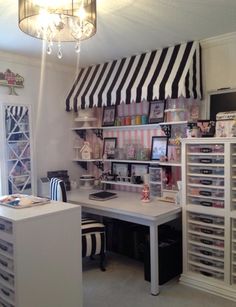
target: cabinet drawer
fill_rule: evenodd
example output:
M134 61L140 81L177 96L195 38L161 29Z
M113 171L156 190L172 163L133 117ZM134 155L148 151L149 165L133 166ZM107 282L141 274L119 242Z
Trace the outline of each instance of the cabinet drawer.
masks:
M189 255L191 256L189 257L190 261L195 262L202 265L209 267L209 269L213 268L215 269L219 268L217 269L224 269L224 263L220 261L218 261L207 259L206 258L193 255Z
M207 187L216 186L218 187L222 186L223 188L224 184L224 179L220 178L215 178L196 176L189 176L188 178L189 184L195 184L202 185Z
M4 269L5 268L9 269L9 270L13 271L14 267L13 262L14 261L2 255L0 255L0 267Z
M191 153L224 153L224 145L222 144L200 144L198 145L188 145L188 152Z
M0 218L0 231L3 231L8 233L12 233L13 226L12 228L12 222L8 221L4 219Z
M213 189L206 187L189 187L188 190L188 195L199 196L209 198L224 198L224 190L222 189Z
M15 307L13 305L8 303L0 297L0 307Z
M209 215L193 213L189 213L189 218L193 220L194 221L200 222L204 224L221 225L223 226L224 224L224 218L222 217L213 216Z
M0 254L1 252L2 251L10 255L13 255L13 244L11 243L9 243L5 241L0 239Z
M224 168L222 167L217 167L219 166L214 167L208 166L188 166L188 172L194 174L212 175L224 175Z
M194 265L190 265L189 267L190 271L197 273L198 273L207 277L216 278L214 279L223 280L224 278L224 274L220 272L217 272L212 270L199 267Z
M15 297L15 295L14 291L0 284L0 295L4 300L4 298L6 299L10 299L8 300L14 301Z
M222 240L212 238L201 236L189 234L189 238L191 241L200 243L204 245L205 246L212 247L210 246L224 248L224 241Z
M219 236L223 237L224 235L224 229L222 229L211 227L202 226L193 224L191 224L190 222L189 227L190 230L204 234Z
M190 244L190 251L200 254L204 256L218 258L223 260L224 258L224 251L212 249L210 248L203 247Z
M14 286L14 276L2 270L0 270L0 284L2 280L4 282L9 285Z
M204 206L205 207L223 208L224 208L224 201L222 200L218 200L209 198L209 199L201 197L194 197L190 196L192 197L188 197L188 204Z
M222 156L217 156L195 155L190 155L192 156L188 156L188 162L191 163L208 164L224 164L224 157Z

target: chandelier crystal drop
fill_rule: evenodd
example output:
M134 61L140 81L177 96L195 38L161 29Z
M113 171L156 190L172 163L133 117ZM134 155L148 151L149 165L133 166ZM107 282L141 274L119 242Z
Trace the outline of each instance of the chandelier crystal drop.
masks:
M47 41L47 54L52 54L53 45L56 41L58 49L57 54L58 58L62 58L62 42L75 42L75 53L80 53L81 41L88 39L96 33L96 0L19 0L19 28L25 33L29 35Z

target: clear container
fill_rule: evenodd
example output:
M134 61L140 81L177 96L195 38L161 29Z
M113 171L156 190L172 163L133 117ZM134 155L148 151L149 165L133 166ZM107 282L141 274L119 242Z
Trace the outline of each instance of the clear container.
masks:
M193 163L210 164L224 164L224 156L209 156L197 155L195 156L188 156L188 161L189 163Z
M167 109L163 112L165 112L165 121L168 122L172 122L185 121L187 117L186 110L184 109Z
M190 247L190 251L192 251L196 253L202 254L204 256L218 258L223 259L224 257L224 251L208 248L195 245L192 245L191 243Z
M216 178L196 176L188 176L189 185L190 184L195 184L207 186L210 188L212 186L224 186L224 178ZM206 170L202 169L203 172L208 170ZM190 172L193 173L195 172Z
M194 242L200 243L206 246L210 246L224 248L224 241L222 240L211 238L206 237L202 236L194 235L189 235L190 240Z
M224 229L211 227L203 226L190 223L189 225L189 229L195 232L199 232L199 233L212 235L221 236L223 237L224 235Z
M207 199L210 198L223 198L224 196L224 190L222 189L217 189L203 188L193 187L189 187L188 190L188 195L197 196L202 196L202 197Z
M205 144L202 144L198 145L188 145L188 152L191 153L224 153L224 145L222 144L211 144L213 145Z
M196 174L211 175L224 175L224 168L219 166L219 167L213 166L215 167L207 166L188 166L188 172L192 174ZM213 179L212 177L212 181L215 181L215 183L214 185L224 185L224 179L220 178ZM216 182L221 182L221 184L216 184ZM220 180L217 180L218 179ZM223 184L222 183L223 181Z
M200 222L207 225L218 225L223 226L224 224L224 219L223 217L219 217L210 215L201 214L193 213L189 213L189 218L194 221Z
M212 207L221 209L224 208L224 201L222 200L210 199L212 198L207 199L196 197L188 197L188 204L194 205L198 205L206 207Z

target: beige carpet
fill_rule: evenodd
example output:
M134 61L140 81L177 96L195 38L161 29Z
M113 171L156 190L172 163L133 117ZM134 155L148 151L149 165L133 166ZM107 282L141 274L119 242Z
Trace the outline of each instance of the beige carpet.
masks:
M159 307L231 307L235 307L236 303L192 288L179 284L178 279L172 280L161 287L161 293L157 296L150 295L150 283L144 280L143 265L141 263L122 256L111 253L107 258L107 268L106 272L102 272L98 267L98 262L87 259L83 262L83 291L84 295L83 300L84 302L83 307Z

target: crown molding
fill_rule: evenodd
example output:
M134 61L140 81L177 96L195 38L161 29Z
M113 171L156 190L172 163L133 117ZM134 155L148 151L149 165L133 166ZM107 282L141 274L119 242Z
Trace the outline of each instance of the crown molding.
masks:
M221 35L201 40L200 43L201 47L204 49L210 48L216 46L224 45L230 43L236 43L236 32L230 32L232 33L228 33Z

